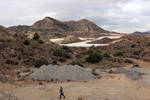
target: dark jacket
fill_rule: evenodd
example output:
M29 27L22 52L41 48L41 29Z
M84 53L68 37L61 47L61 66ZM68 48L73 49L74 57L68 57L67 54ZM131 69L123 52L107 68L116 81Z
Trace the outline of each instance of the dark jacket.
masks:
M60 91L60 93L63 93L63 88L61 88Z

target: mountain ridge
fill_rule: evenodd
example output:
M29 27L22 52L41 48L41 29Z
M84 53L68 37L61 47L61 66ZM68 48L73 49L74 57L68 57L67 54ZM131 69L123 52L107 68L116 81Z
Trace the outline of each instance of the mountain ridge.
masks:
M67 35L73 35L79 37L99 37L105 34L101 34L103 33L109 33L109 32L101 28L94 23L86 19L82 19L77 21L62 21L55 19L51 17L45 17L44 19L37 21L32 25L31 26L23 25L14 26L7 28L10 30L14 32L16 32L24 34L28 33L29 35L34 33L37 32L41 35L42 38L43 36L43 39L57 38L69 36Z

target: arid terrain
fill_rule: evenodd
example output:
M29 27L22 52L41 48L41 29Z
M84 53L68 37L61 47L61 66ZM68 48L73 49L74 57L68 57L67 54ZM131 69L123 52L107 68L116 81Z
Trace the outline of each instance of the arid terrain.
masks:
M64 89L64 91L66 96L66 100L150 100L150 81L150 75L149 71L150 69L150 35L125 34L110 32L105 30L99 27L92 22L85 19L77 21L70 21L66 22L60 21L50 17L45 17L45 18L36 22L30 26L22 25L24 26L14 26L7 28L0 26L0 91L11 94L18 98L18 100L57 100L59 97L59 89L61 85ZM115 70L120 69L120 73L116 73ZM34 73L34 77L29 77ZM91 80L85 81L84 78ZM136 70L140 70L141 72L136 72ZM75 68L74 65L78 65Z
M55 83L39 82L43 84L42 85L37 82L27 82L23 83L21 82L17 82L15 85L5 84L0 83L0 90L2 90L7 93L10 93L16 96L20 100L58 100L59 96L59 88L61 85L64 89L64 91L66 98L66 100L149 100L150 98L150 94L149 96L150 91L150 87L146 87L140 84L138 84L138 81L133 81L127 78L123 75L119 74L110 74L108 75L103 75L101 79L98 79L86 82L57 82ZM78 98L83 98L81 99Z

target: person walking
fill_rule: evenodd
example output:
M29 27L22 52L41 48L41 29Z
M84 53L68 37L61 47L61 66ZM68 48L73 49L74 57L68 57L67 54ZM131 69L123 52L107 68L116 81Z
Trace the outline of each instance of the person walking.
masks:
M60 98L59 98L60 100L62 95L63 96L65 100L65 96L63 90L63 89L64 88L60 87L60 92L59 90L60 94Z

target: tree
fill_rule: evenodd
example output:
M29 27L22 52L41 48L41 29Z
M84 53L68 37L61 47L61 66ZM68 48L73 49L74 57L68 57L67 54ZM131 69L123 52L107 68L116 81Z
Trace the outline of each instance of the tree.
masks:
M37 32L34 34L33 40L34 39L35 40L39 40L40 36Z

